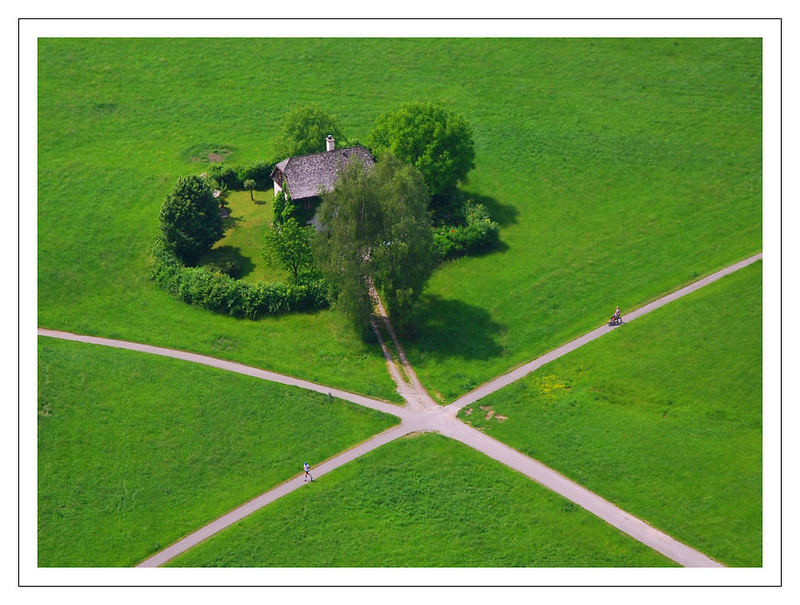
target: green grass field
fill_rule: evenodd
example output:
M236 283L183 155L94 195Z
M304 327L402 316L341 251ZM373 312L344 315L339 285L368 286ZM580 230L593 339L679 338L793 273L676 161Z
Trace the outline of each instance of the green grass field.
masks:
M335 309L249 321L222 316L180 303L149 280L148 250L158 230L158 210L178 176L203 172L203 150L222 150L233 165L271 158L282 115L296 104L315 102L337 116L349 138L365 140L377 116L408 101L440 101L473 125L477 165L463 186L501 222L501 248L490 254L448 262L435 271L425 295L420 335L402 343L423 384L443 403L601 324L618 304L624 312L761 249L761 41L756 39L40 39L38 49L38 322L41 327L125 339L212 355L399 402L378 345L361 341ZM319 418L320 397L195 366L41 339L40 350L40 565L129 565L294 472L308 417L330 434L316 452L323 458L385 426L387 420L342 408L340 417ZM753 474L760 464L760 418L749 405L760 389L760 343L760 284L751 268L691 300L750 301L728 314L751 313L740 335L690 319L676 321L670 306L609 336L557 364L571 381L571 397L553 388L563 410L554 415L525 403L538 375L488 400L508 421L487 423L484 429L532 453L666 531L729 564L754 566L760 562L760 497ZM290 555L310 561L366 561L372 543L343 543L328 523L377 542L392 565L463 565L451 553L463 545L475 565L662 565L665 561L599 523L511 473L504 484L510 491L498 514L486 478L506 475L459 446L427 437L389 446L366 459L397 468L410 456L408 471L363 494L347 485L368 486L354 464L314 486L316 533L332 547L316 556L310 536L281 559L298 535L288 529L276 551L263 542L208 554L213 564L297 565ZM422 483L442 502L462 507L430 544L397 544L399 533L360 505L392 500L391 491L421 500ZM217 247L243 260L248 282L283 276L260 258L261 239L271 213L271 192L231 194L231 206L241 222ZM432 487L431 474L457 457L480 469L457 480L480 493L481 515L472 511L470 499ZM636 358L627 377L647 403L640 410L617 378L605 376L611 344ZM277 505L285 519L303 508L306 489ZM677 344L688 357L699 351L704 371L675 364ZM412 523L435 530L436 506L427 521L396 504ZM415 483L423 449L441 453ZM348 504L342 519L323 509L336 496ZM692 330L722 347L706 348L683 336ZM591 373L572 369L571 359L594 360ZM459 527L471 527L481 544L462 541ZM199 485L195 477L209 478L225 466L220 483ZM567 414L582 383L581 414ZM521 530L514 510L539 521ZM743 481L732 480L732 459L743 468ZM632 425L647 438L623 440ZM173 411L174 425L161 423L163 408ZM177 487L168 493L158 478L167 475ZM633 336L640 330L651 334L644 348ZM158 450L157 476L147 463ZM279 514L269 506L258 523ZM571 442L573 419L582 443ZM99 501L117 507L99 513ZM89 398L91 409L74 405ZM210 421L217 433L201 430Z
M761 566L762 520L761 263L757 263L629 324L536 371L527 378L460 411L460 417L484 431L552 467L678 539L731 566Z
M317 463L395 424L394 418L319 394L179 361L138 353L40 337L38 411L38 558L40 566L130 566L240 504L301 472L304 459Z
M569 502L468 447L433 433L395 441L287 496L181 555L170 564L174 566L367 567L526 567L669 566L673 563Z
M179 175L201 172L208 165L191 161L196 148L226 147L233 165L270 157L281 116L296 103L315 101L338 116L350 138L365 139L376 117L410 99L442 102L473 124L477 158L465 188L489 206L501 226L502 251L452 262L438 270L429 285L422 336L405 346L423 382L446 401L598 324L617 303L627 309L761 249L761 41L737 39L367 39L41 39L39 45L39 324L46 327L123 338L217 355L385 398L394 393L377 346L360 344L333 311L247 322L184 306L156 288L147 278L147 250L157 230L159 205ZM281 65L282 85L275 86L274 65Z

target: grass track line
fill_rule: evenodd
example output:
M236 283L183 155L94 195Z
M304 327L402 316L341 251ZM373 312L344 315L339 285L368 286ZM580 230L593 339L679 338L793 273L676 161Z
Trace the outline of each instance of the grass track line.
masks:
M293 478L251 500L195 531L141 562L135 567L159 567L194 546L278 499L305 485L302 473ZM369 452L406 434L409 430L403 424L389 429L362 443L331 458L312 469L312 477L320 477Z
M563 356L619 327L603 325L507 373L484 384L445 407L456 413L464 407L493 393L516 381L520 380L542 366ZM733 264L673 292L655 300L631 312L624 315L625 322L629 322L743 268L763 258L762 252Z
M407 414L400 406L327 386L238 363L198 354L166 348L125 341L39 328L37 335L112 347L169 357L254 377L265 380L321 393L404 419Z
M372 328L380 345L387 363L390 374L397 386L397 391L405 400L409 408L418 412L428 409L439 409L439 407L429 394L420 381L408 360L403 349L400 344L384 306L374 286L370 282L370 288L369 292L373 302L374 311L377 317L371 321ZM377 318L381 320L394 345L399 363L399 367L395 362L383 338L376 322Z

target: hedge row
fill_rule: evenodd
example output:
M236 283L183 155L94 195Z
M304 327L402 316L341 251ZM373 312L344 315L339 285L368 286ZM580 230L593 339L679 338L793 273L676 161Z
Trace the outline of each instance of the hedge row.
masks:
M152 248L153 267L151 275L158 285L182 301L216 312L238 317L253 319L266 315L323 308L328 305L328 286L322 279L300 284L267 283L249 284L218 272L213 272L201 267L185 267L163 239L158 238Z
M436 228L434 232L434 247L437 253L442 260L454 258L473 252L480 252L487 251L495 246L499 238L499 224L491 220L485 205L468 200L464 208L464 218L465 224L456 226L444 226Z
M207 175L217 181L220 185L224 185L230 190L243 190L245 180L252 179L256 184L256 189L263 190L273 187L273 182L270 176L276 162L254 162L244 166L231 166L224 164L215 164L210 167Z

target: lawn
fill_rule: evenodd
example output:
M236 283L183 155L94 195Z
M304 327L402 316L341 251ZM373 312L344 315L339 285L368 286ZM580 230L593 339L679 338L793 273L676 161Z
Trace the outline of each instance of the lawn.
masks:
M252 283L261 282L287 281L288 272L265 262L262 252L266 232L272 221L272 210L273 191L253 191L253 199L251 200L249 191L231 191L226 204L231 214L224 221L225 233L223 238L214 245L212 249L205 257L200 259L200 265L224 261L234 262L240 271L238 277L244 281Z
M525 379L461 410L460 418L550 466L663 531L727 565L759 567L762 563L762 483L761 266L759 262L639 319L543 367Z
M39 337L38 412L38 561L40 566L130 566L240 504L301 472L304 459L316 464L396 423L397 419L326 396L176 360L127 351Z
M522 567L671 566L672 562L534 482L459 443L432 433L394 441L294 492L190 550L171 562L172 566L301 567Z
M38 322L44 327L133 340L220 356L387 399L397 399L377 345L360 342L335 310L250 321L228 318L184 305L158 289L148 278L148 249L158 227L158 208L178 176L206 171L207 163L193 161L196 148L226 149L226 162L237 165L270 158L282 115L298 103L315 101L339 118L348 137L364 141L377 116L413 99L442 102L473 125L477 164L464 188L489 207L501 226L502 249L486 256L449 262L435 272L425 298L424 322L418 340L403 343L421 379L441 401L451 400L475 386L599 324L617 304L627 310L702 275L757 252L761 247L761 42L755 39L219 39L40 39L39 46ZM274 86L274 65L281 65L281 86ZM253 259L249 280L261 273L259 262Z

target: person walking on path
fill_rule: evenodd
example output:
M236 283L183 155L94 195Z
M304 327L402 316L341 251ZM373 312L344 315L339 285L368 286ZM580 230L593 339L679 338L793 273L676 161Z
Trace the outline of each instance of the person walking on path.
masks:
M309 462L304 462L303 466L304 470L304 482L313 481L313 478L310 472L310 467L308 463Z

